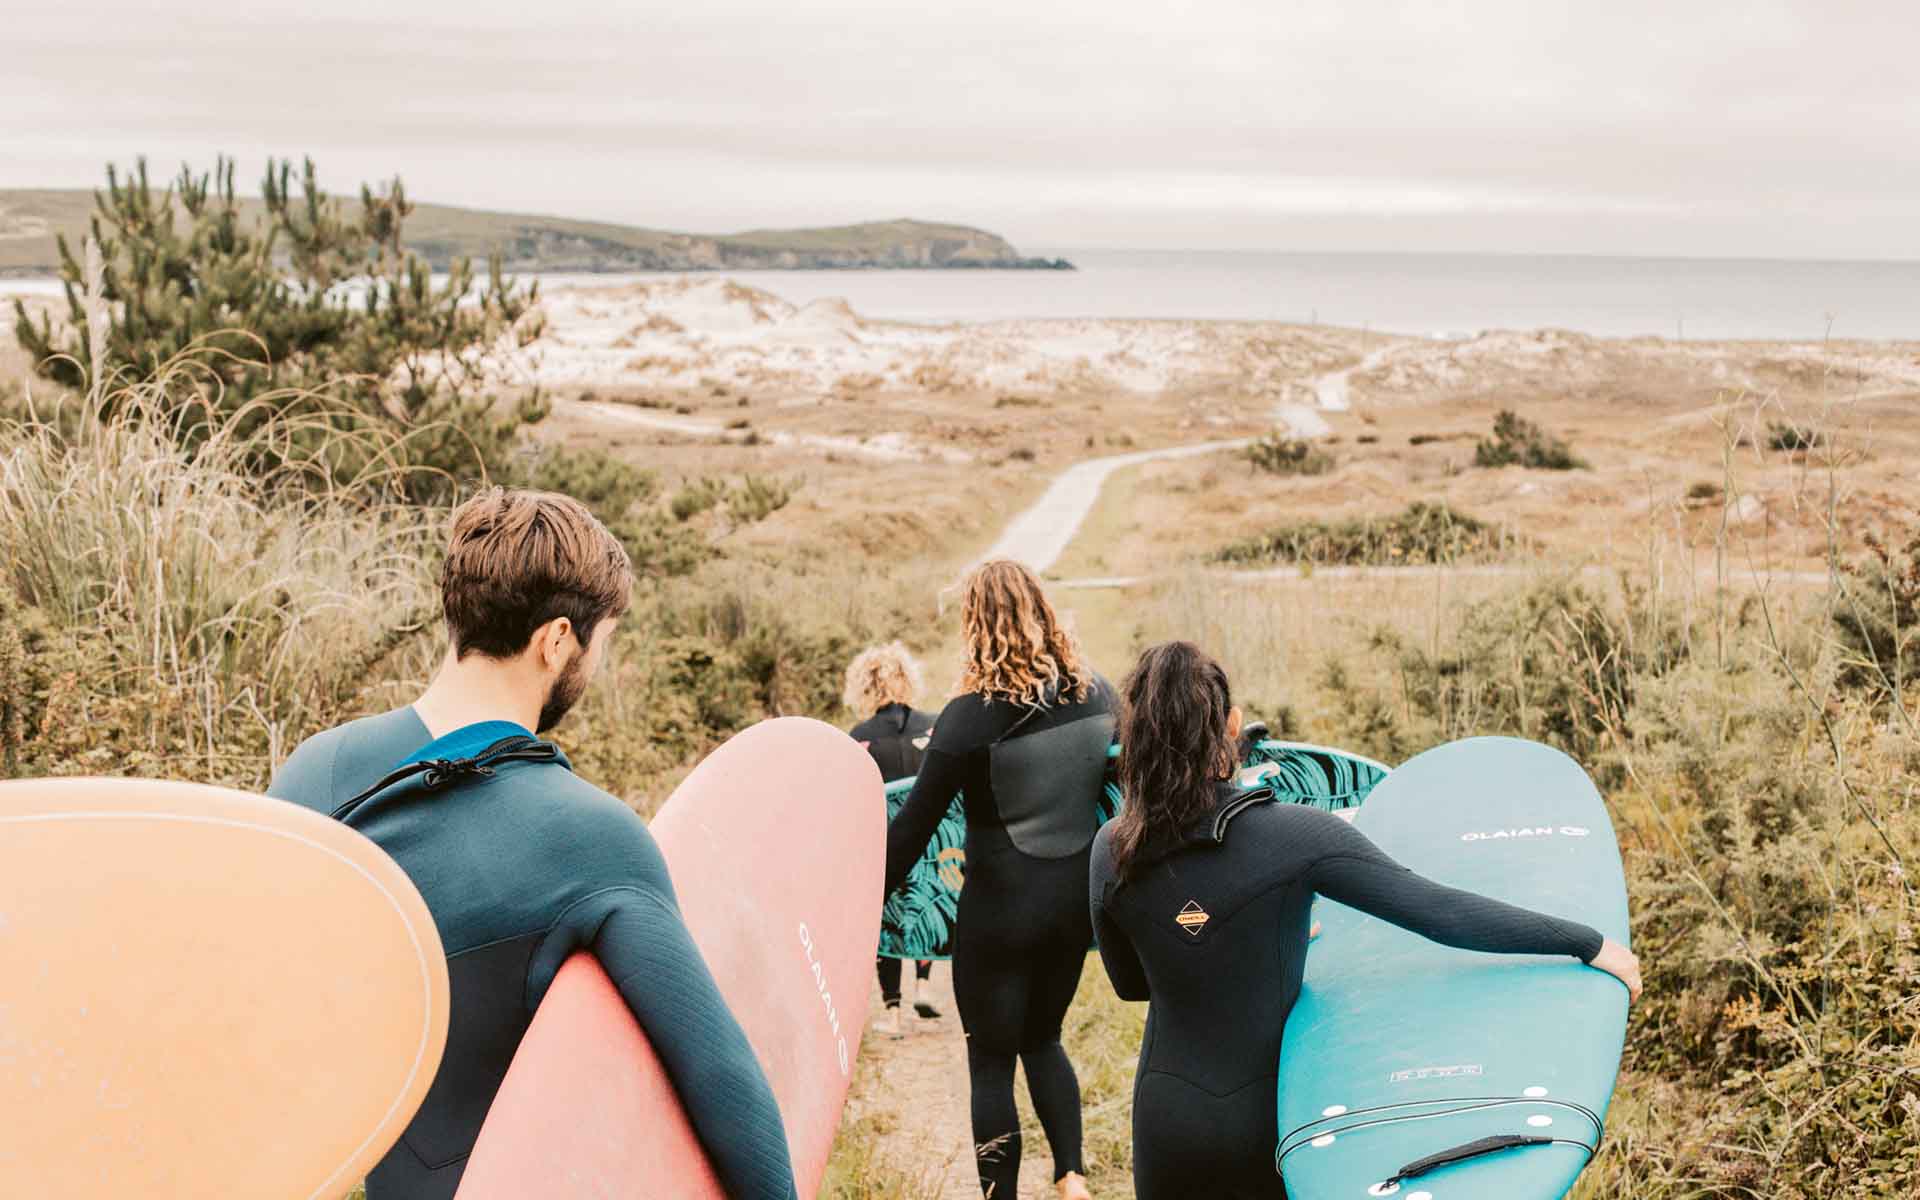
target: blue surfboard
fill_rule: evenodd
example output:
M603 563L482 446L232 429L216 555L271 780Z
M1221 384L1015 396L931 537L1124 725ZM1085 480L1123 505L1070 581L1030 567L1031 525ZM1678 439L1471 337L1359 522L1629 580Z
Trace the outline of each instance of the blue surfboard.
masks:
M1318 906L1325 930L1309 952L1301 996L1287 1022L1280 1064L1278 1166L1297 1200L1351 1200L1388 1195L1407 1200L1551 1200L1565 1195L1598 1146L1624 1040L1628 994L1613 977L1566 958L1494 955L1449 949L1334 902ZM1620 856L1606 809L1591 780L1572 759L1547 746L1509 738L1478 738L1438 747L1408 761L1371 792L1353 823L1401 864L1440 882L1588 924L1624 944L1628 939L1628 911Z
M919 862L914 865L903 887L889 897L883 909L879 956L916 959L950 959L960 892L965 881L965 798L956 795ZM1357 806L1389 771L1385 765L1352 753L1301 743L1265 740L1253 747L1242 773L1243 783L1266 777L1279 795L1335 812ZM1119 751L1117 746L1109 751L1109 777L1096 809L1102 824L1118 813L1122 797L1111 771ZM886 787L887 816L891 823L911 791L914 780L908 777Z

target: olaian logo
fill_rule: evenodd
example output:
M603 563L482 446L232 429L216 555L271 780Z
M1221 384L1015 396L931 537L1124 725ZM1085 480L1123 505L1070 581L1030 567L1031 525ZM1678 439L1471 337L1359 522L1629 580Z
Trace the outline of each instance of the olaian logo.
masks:
M1462 834L1460 840L1468 843L1485 841L1515 839L1527 839L1559 836L1579 838L1589 836L1591 831L1584 827L1567 825L1556 827L1550 826L1522 827L1496 830L1487 832L1469 832Z
M1434 1066L1402 1070L1391 1073L1389 1077L1389 1083L1398 1083L1436 1079L1451 1079L1465 1077L1478 1077L1484 1075L1484 1067L1479 1064L1464 1064L1460 1065Z
M844 1077L849 1073L849 1053L846 1041L841 1029L839 1017L827 984L824 968L815 956L814 944L807 926L803 921L798 927L799 939L805 951L812 975L825 1011L830 1030L836 1042L838 1062Z

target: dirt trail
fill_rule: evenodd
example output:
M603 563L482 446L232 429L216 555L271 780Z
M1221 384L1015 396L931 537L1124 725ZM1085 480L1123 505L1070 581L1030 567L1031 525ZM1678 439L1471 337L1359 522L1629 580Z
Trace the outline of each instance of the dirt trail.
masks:
M1060 558L1096 505L1105 482L1117 470L1148 463L1211 454L1246 447L1255 439L1243 438L1185 445L1084 460L1059 475L1034 505L1014 518L983 559L1012 558L1043 574ZM1347 379L1353 372L1377 366L1387 351L1380 351L1347 368L1316 377L1307 383L1324 411L1347 408ZM1314 408L1303 405L1280 405L1272 416L1296 438L1311 439L1328 436L1333 430Z
M938 1020L926 1021L903 1015L902 1036L893 1039L877 1030L883 1012L877 985L870 989L870 1015L861 1053L865 1070L849 1100L843 1124L872 1115L890 1120L885 1152L895 1168L928 1181L927 1191L911 1193L916 1200L937 1196L942 1200L978 1200L980 1192L973 1166L969 1092L965 1045L953 996L950 963L935 963L931 980L921 986L920 998L930 1001L943 1014ZM1035 1130L1023 1155L1020 1196L1026 1200L1052 1195L1051 1158L1043 1138ZM905 985L912 986L910 968Z

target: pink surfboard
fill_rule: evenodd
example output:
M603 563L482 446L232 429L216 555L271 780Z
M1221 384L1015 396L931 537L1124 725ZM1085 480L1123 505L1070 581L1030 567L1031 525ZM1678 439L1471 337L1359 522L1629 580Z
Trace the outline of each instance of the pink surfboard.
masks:
M870 756L839 730L810 719L783 718L756 725L720 747L684 781L650 825L669 864L686 922L769 1077L785 1122L801 1198L813 1197L822 1181L860 1044L879 926L885 838L881 778ZM611 1200L633 1198L723 1200L723 1195L660 1063L610 981L590 956L576 955L564 967L543 1001L494 1102L458 1191L459 1200Z

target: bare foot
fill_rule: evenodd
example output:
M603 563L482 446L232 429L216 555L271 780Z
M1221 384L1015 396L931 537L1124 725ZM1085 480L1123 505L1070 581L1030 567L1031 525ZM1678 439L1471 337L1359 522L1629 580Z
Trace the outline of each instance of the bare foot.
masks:
M1084 1176L1075 1172L1070 1172L1056 1182L1060 1200L1091 1200L1091 1194Z

